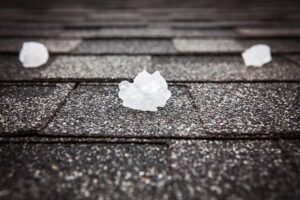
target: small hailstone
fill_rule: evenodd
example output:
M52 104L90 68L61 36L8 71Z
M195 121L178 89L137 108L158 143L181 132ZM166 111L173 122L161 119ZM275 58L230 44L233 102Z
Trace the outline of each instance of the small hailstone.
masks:
M47 48L43 44L36 42L24 42L22 46L22 48L19 55L19 59L22 63L24 67L29 68L39 67L40 66L46 63L49 57L49 54Z
M123 101L123 106L138 110L147 111L157 111L157 107L163 107L166 105L166 101L171 97L171 93L168 89L168 86L165 80L158 71L154 72L153 74L149 74L147 71L143 71L136 76L132 84L127 81L122 81L119 85L120 90L118 94Z
M262 44L257 44L259 45L255 45L245 50L242 54L242 56L244 60L245 65L248 66L260 67L269 62L272 60L271 53L271 49L268 45Z

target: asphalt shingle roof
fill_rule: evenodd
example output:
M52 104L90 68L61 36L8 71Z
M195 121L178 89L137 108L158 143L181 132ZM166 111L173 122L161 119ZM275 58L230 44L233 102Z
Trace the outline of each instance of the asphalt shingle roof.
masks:
M95 1L91 0L79 1L74 4L67 0L53 0L43 3L33 0L23 1L0 1L0 199L201 199L300 199L300 51L299 2L295 0L279 1L254 1L242 2L234 0L223 2L211 0L207 1L188 0L184 1ZM172 96L165 107L156 112L141 112L123 107L118 96L118 83L122 80L131 80L144 69L150 72L159 71L168 82ZM45 44L50 51L50 60L40 68L24 69L18 59L19 51L24 41L39 41ZM257 43L269 44L272 49L272 62L260 68L245 67L241 55L245 49Z

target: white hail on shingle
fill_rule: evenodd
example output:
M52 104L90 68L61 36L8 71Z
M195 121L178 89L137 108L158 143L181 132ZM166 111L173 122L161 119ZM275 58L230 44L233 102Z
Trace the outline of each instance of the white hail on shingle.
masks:
M245 65L248 66L260 67L269 62L272 60L271 53L271 49L268 45L262 44L257 44L259 45L255 45L245 50L242 54L242 56L244 60Z
M157 107L163 107L166 105L166 101L171 97L171 93L168 89L167 81L162 77L158 71L150 75L147 71L143 71L136 76L133 83L126 81L122 81L119 85L119 96L123 101L123 106L138 110L147 111L157 111Z
M36 42L24 42L23 44L19 55L19 59L22 63L24 67L29 68L33 68L38 67L46 63L49 57L49 54L47 49L46 46L40 43Z

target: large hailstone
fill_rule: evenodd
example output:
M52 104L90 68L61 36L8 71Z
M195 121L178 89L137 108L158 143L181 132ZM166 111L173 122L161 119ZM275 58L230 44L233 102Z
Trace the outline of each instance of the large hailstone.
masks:
M38 67L46 63L49 57L49 54L47 49L46 46L40 43L36 42L24 42L23 44L19 55L19 59L22 63L24 67L29 68L33 68Z
M259 45L255 45L245 50L242 54L242 56L244 60L245 65L248 66L260 67L269 62L272 60L271 53L271 49L268 45L262 44L257 44Z
M165 80L158 71L150 75L147 71L143 71L136 76L133 83L129 83L128 81L122 81L119 85L119 96L123 101L123 106L138 110L147 111L157 111L157 107L163 107L166 105L166 101L171 97L171 93L168 89L168 86Z

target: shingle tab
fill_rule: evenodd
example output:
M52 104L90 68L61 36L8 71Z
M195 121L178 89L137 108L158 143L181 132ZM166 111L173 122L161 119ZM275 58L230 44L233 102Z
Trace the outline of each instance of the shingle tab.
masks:
M17 55L0 55L0 81L28 81L39 80L43 80L44 77L42 73L44 70L48 68L49 64L55 60L55 56L51 56L46 64L37 68L27 68L23 67Z
M123 107L121 100L118 96L118 88L114 86L81 85L77 89L66 104L44 131L40 134L53 135L79 136L77 135L107 137L158 137L181 136L192 136L197 133L196 128L200 122L199 117L195 110L193 102L191 98L187 87L179 86L170 87L173 96L168 100L166 107L159 109L159 112L142 112Z
M157 29L151 28L152 29L146 28L132 28L126 27L128 28L107 28L84 30L71 30L65 31L60 35L63 37L73 37L94 38L141 38L139 37L146 38L167 38L172 37L172 32L170 29L162 28L155 28Z
M282 22L274 21L267 21L249 20L251 21L241 20L237 19L228 21L227 21L223 19L217 21L203 22L176 22L172 22L164 23L176 29L196 29L215 28L220 29L233 28L237 27L238 28L247 28L251 27L252 28L263 27L267 27L271 28L276 27L293 27L297 26L297 22L289 21Z
M85 22L75 22L67 24L63 24L66 29L80 29L84 30L85 29L91 29L105 27L133 27L138 28L143 27L147 27L147 23L138 21L89 21Z
M151 60L150 56L58 56L55 61L50 64L49 67L41 72L42 76L46 78L50 78L57 79L55 78L70 79L124 79L133 78L139 73L145 69L149 69L151 64Z
M12 38L19 37L53 37L51 38L60 36L61 31L58 29L50 29L50 27L47 31L47 29L28 29L30 28L22 29L23 28L16 29L0 28L0 37ZM1 28L1 24L0 26Z
M55 53L65 53L69 52L73 49L78 45L80 44L81 40L75 40L55 39L29 39L25 38L23 39L0 39L0 52L3 53L10 52L14 53L18 53L20 50L22 46L23 42L31 41L35 41L43 43L48 49L50 52Z
M184 37L233 37L238 35L232 30L218 30L214 29L208 30L194 30L176 29L172 29L164 27L148 28L141 27L141 28L134 27L130 28L131 27L115 28L109 28L104 28L98 29L76 30L72 29L63 31L60 36L63 37L68 37L91 38L161 38Z
M49 120L72 89L73 84L50 84L45 85L0 85L0 134L12 134L18 132L27 132L39 130L45 126Z
M168 80L173 81L259 81L268 81L272 80L287 81L300 81L300 67L282 58L274 56L272 62L260 68L246 67L244 64L241 56L231 56L221 55L217 56L206 56L152 56L152 65L154 69L160 71L163 76Z
M171 152L170 161L172 176L171 186L173 189L173 195L172 199L197 199L202 196L205 199L298 199L300 196L299 188L300 184L299 180L300 174L298 169L299 165L294 161L299 160L297 155L293 155L293 150L289 149L285 152L276 141L272 141L256 140L252 141L246 140L241 141L237 140L232 141L228 140L193 140L191 141L176 141L170 146ZM298 146L295 150L299 151L300 140L296 140Z
M258 44L265 44L269 45L274 53L295 53L300 52L300 43L295 39L288 39L284 38L280 39L246 39L242 40L234 39L187 39L181 38L179 39L173 39L173 43L176 49L181 52L186 53L224 53L222 54L229 53L241 53L247 48L253 45Z
M239 35L233 30L229 29L221 30L223 29L193 29L172 29L172 37L182 38L187 37L195 37L214 38L220 38L235 37Z
M252 83L248 84L238 83L232 83L230 84L193 84L191 92L195 98L195 102L199 112L202 124L201 125L207 135L212 137L216 136L229 137L259 135L268 137L279 135L282 137L290 137L294 135L299 136L300 130L300 126L299 122L300 118L300 83Z
M27 200L49 198L55 197L55 199L71 199L75 200L86 199L143 199L148 200L157 199L161 199L163 193L165 193L164 186L168 179L167 177L166 154L167 147L163 145L131 144L102 143L94 144L35 144L21 143L19 144L0 144L0 154L2 163L0 167L0 172L2 175L0 182L1 194L1 198L8 199L22 199Z
M237 41L232 39L173 39L173 43L176 49L181 52L186 52L186 53L190 52L201 53L217 53L240 52L244 49L242 45Z
M75 80L90 80L125 79L134 78L139 73L145 69L149 69L151 65L151 61L150 56L52 56L47 64L38 68L30 69L24 68L16 56L10 56L6 55L4 56L0 56L0 81L36 81Z
M253 28L243 28L237 29L237 33L238 31L242 36L253 37L300 37L300 29L298 28L269 28L271 27L265 28L257 28L251 27Z
M175 53L176 51L173 46L171 41L166 39L114 39L108 40L85 40L72 52L76 53L87 54L160 54Z
M287 55L288 58L298 64L299 67L300 65L300 54L296 55Z

